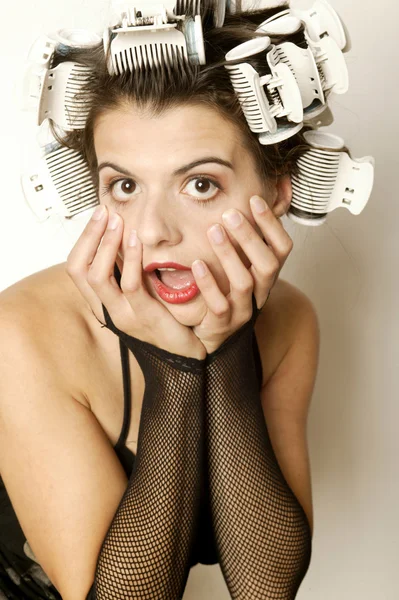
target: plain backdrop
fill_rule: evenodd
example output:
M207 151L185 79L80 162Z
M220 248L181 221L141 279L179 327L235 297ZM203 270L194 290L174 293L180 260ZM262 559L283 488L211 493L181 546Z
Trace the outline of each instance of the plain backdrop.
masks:
M283 222L294 243L294 248L280 276L296 285L310 297L318 312L321 330L321 348L319 368L309 421L309 442L312 472L315 519L312 564L298 594L298 600L396 600L399 596L398 566L399 504L398 461L399 384L397 379L399 331L397 313L399 287L397 273L399 207L396 187L399 167L397 155L398 52L397 48L398 6L394 0L331 0L352 34L352 50L346 57L350 75L350 90L345 96L334 96L330 103L336 120L328 130L343 137L355 157L370 155L376 158L376 178L372 196L362 215L354 216L344 208L334 211L322 227L310 228L295 224L284 216ZM0 222L0 290L28 275L64 261L87 221L89 213L70 223L53 218L38 224L20 192L20 175L26 164L28 151L36 132L34 114L21 111L21 81L30 47L38 36L65 27L92 29L101 32L108 10L107 0L24 0L7 3L2 9L3 28L0 45L2 92L0 97L2 212ZM227 599L229 595L219 567L198 565L191 570L184 600ZM294 5L305 8L313 3L299 0Z

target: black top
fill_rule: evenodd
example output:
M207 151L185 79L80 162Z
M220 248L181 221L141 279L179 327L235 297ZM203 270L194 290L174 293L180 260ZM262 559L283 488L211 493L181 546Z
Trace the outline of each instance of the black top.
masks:
M32 551L20 526L1 477L0 475L0 589L5 595L7 599L14 600L28 599L37 600L62 600L60 595L36 560ZM126 438L129 430L131 413L130 374L128 355L128 348L119 340L123 376L124 396L124 418L120 435L114 449L129 479L134 466L135 454L126 447ZM191 560L191 566L201 563L207 565L216 564L218 560L211 524L211 517L207 490L203 487L201 498L201 510L198 526L197 541L193 550ZM260 391L262 384L262 368L258 345L255 334L253 338L253 346L254 356Z

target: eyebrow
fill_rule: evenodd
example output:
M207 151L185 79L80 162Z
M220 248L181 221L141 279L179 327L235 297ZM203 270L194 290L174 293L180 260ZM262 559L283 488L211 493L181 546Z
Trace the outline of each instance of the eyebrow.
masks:
M205 157L194 161L188 164L181 167L172 173L174 177L182 175L188 171L200 165L207 163L214 163L222 165L227 167L234 171L233 164L229 161L227 161L218 157L214 157ZM110 167L119 172L126 175L133 177L134 175L126 169L119 166L114 163L106 161L101 163L98 167L98 172L100 172L103 168Z

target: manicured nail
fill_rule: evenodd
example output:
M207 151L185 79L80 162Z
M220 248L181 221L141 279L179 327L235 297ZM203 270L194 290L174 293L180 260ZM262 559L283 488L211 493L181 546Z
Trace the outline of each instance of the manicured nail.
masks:
M136 230L132 230L129 237L128 242L128 246L131 247L135 247L137 244L137 235Z
M222 214L223 219L230 227L235 228L239 226L242 221L242 217L240 213L236 210L230 209Z
M207 271L206 268L205 264L201 261L200 260L196 260L192 265L192 269L196 277L200 278L205 276Z
M215 243L220 244L224 241L224 234L222 228L218 225L214 225L210 230L210 234L212 239Z
M255 196L250 199L251 204L256 212L258 213L262 213L266 211L267 209L267 205L265 201L259 197Z
M103 217L105 213L105 209L104 205L102 205L97 207L92 216L92 220L98 221L99 220Z
M116 229L118 225L120 220L119 216L115 213L110 217L107 228L113 230L115 230Z

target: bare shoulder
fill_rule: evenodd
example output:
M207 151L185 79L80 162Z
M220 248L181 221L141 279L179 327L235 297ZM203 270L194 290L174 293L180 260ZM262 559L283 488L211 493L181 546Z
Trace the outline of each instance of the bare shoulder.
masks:
M269 298L258 318L255 329L263 368L263 386L267 383L280 364L295 340L300 326L302 326L304 316L308 314L309 330L309 335L317 335L315 324L317 330L317 315L313 304L307 295L297 287L285 280L279 279L273 288Z
M29 343L26 350L28 354L24 359L29 359L29 352L36 352L59 377L60 386L68 381L69 390L78 400L87 405L78 383L81 369L79 356L90 346L90 333L85 316L84 300L68 276L65 269L66 263L60 263L26 277L0 292L0 328L9 343L20 331Z

